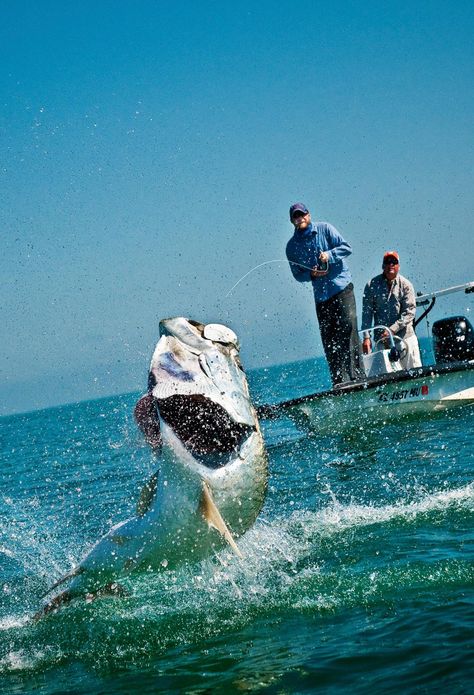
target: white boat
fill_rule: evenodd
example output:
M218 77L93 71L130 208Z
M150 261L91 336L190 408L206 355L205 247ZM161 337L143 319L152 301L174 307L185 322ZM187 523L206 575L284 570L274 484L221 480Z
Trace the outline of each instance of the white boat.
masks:
M405 416L420 414L424 415L451 407L474 404L474 328L465 316L453 316L433 322L432 333L434 363L410 370L403 370L399 360L404 341L391 339L389 347L377 344L379 348L369 355L363 355L364 379L341 384L332 389L271 405L260 406L259 415L264 418L290 417L299 427L321 430L349 427L363 427L365 420L386 422ZM419 323L432 309L438 297L455 292L474 293L474 281L463 285L417 296L417 306L427 307L415 323ZM386 327L376 326L374 330Z

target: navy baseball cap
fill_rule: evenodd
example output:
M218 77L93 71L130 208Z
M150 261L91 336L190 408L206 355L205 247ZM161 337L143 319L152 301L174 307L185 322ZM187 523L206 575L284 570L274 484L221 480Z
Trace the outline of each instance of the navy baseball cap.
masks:
M304 214L310 213L307 207L302 203L301 202L297 202L297 203L292 204L289 210L289 211L290 220L292 220L295 212L300 212Z

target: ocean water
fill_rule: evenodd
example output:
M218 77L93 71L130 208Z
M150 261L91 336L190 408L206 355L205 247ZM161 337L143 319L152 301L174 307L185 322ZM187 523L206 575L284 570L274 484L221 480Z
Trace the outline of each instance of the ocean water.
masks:
M474 433L474 408L464 407L430 417L379 425L360 424L354 412L354 426L345 431L301 433L288 420L263 422L270 463L269 487L265 505L255 525L238 543L245 557L242 562L226 551L202 563L159 574L145 573L123 579L128 596L76 602L38 622L31 620L47 587L73 567L109 526L131 515L141 486L155 469L155 461L136 430L132 413L137 393L0 418L0 693L192 693L237 692L290 693L474 693ZM255 403L273 402L318 390L327 378L322 359L254 371L249 376Z

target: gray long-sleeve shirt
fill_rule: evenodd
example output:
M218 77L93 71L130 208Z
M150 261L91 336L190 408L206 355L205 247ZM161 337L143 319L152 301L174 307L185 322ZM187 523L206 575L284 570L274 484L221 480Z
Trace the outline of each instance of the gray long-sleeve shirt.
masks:
M387 326L391 332L401 338L409 337L414 334L413 322L415 317L416 307L415 293L412 283L399 274L389 286L383 273L374 277L366 285L363 296L362 325L362 330L366 330L372 326L381 324ZM375 336L376 339L381 336Z

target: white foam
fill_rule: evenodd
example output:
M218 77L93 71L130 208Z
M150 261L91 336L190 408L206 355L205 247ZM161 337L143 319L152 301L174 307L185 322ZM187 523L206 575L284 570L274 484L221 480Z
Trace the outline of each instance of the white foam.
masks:
M22 627L27 623L31 616L25 615L26 616L18 617L10 616L6 616L0 619L0 630L6 630L15 628Z
M354 504L341 504L332 494L332 500L327 507L318 511L297 510L285 517L268 521L260 518L252 529L238 542L245 558L242 567L251 571L263 570L262 559L271 558L274 566L280 562L291 564L296 562L314 547L317 541L315 537L328 538L349 529L387 523L397 519L414 520L420 515L435 512L442 513L455 506L474 512L474 482L458 489L435 491L409 502L403 501L394 504L377 507L372 505ZM313 566L312 571L318 570Z
M0 660L0 673L35 669L41 663L52 663L59 658L61 654L60 650L50 647L46 647L43 649L34 648L30 650L22 649L12 650L4 655Z
M446 490L430 493L418 500L406 503L402 502L381 507L352 504L345 506L334 500L331 506L317 513L318 520L327 531L339 531L343 528L370 525L376 523L384 523L399 518L412 519L421 514L436 511L444 511L453 505L465 506L472 510L474 506L474 482L463 487L452 490Z
M14 553L10 550L4 547L5 546L0 546L0 553L12 558L14 557Z

